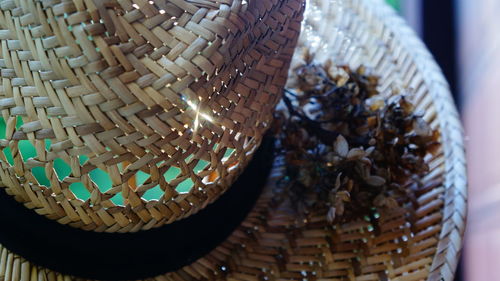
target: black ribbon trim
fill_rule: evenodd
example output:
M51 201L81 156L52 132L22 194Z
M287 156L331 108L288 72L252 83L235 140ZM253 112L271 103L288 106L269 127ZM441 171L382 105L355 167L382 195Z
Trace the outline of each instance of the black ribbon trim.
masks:
M260 194L272 167L273 157L273 139L265 139L244 172L228 191L215 202L198 213L187 218L162 227L135 233L99 233L91 231L85 231L60 224L35 213L17 202L0 187L0 242L3 246L33 263L61 273L85 278L107 280L120 280L143 279L176 270L195 261L208 253L225 240L245 218L255 204Z

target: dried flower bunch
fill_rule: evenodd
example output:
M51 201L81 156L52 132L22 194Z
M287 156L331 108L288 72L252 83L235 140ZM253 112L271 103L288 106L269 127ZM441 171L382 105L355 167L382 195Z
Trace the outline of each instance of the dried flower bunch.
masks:
M431 128L421 115L415 113L415 108L404 94L397 94L388 99L383 98L377 91L378 78L363 66L354 71L345 66L336 66L331 63L321 65L315 64L310 56L306 56L305 62L294 70L296 84L284 93L285 108L276 112L274 131L280 143L280 150L284 157L286 170L275 192L277 201L288 200L301 217L305 219L314 210L324 210L327 214L328 221L332 223L343 222L351 219L374 214L378 210L395 208L413 200L412 193L419 187L419 179L430 169L423 159L430 153L435 153L439 145L439 133Z

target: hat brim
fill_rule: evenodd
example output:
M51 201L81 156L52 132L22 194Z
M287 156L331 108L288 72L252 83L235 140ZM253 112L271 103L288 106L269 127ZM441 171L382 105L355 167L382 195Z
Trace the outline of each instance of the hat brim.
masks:
M274 182L281 174L284 163L278 158L268 183L253 210L230 237L206 256L179 270L155 277L155 280L374 280L452 280L461 248L465 222L466 202L466 177L461 126L446 83L438 67L422 43L397 15L380 0L356 0L330 1L312 0L308 2L305 24L296 53L301 53L302 46L311 49L319 60L332 59L337 62L346 62L354 67L360 64L371 65L382 79L381 91L389 93L393 85L415 88L414 99L418 109L425 111L425 117L432 125L440 130L442 147L439 153L428 160L431 170L423 180L426 188L418 194L417 205L408 206L389 213L382 213L377 222L360 220L341 225L330 226L325 217L319 213L306 222L300 223L286 205L276 206L269 204L273 197ZM74 278L35 265L0 246L0 277L4 280L70 280Z

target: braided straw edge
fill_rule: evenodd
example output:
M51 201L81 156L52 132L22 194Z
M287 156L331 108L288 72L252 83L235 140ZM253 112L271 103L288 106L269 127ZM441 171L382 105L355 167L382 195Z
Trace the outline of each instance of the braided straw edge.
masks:
M445 193L442 228L436 253L427 280L453 280L462 248L467 212L467 187L466 164L463 137L463 129L450 92L449 86L433 57L426 47L411 28L407 26L403 19L397 15L393 9L382 3L374 4L367 0L355 0L362 5L353 5L358 7L359 12L370 10L374 17L381 19L384 25L393 27L394 40L408 52L415 66L423 77L423 81L426 85L432 98L442 133L443 148L447 164L453 163L445 167L446 173L444 183L446 189ZM376 2L383 2L379 0L372 0ZM398 38L405 38L399 41Z

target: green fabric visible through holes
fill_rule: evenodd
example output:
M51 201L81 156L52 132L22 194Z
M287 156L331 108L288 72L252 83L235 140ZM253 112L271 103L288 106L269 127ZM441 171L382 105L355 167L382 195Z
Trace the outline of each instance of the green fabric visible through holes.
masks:
M99 188L103 192L110 189L112 185L111 179L107 173L99 169L94 169L89 175L91 179ZM63 159L57 158L54 162L54 170L59 180L63 180L67 176L71 174L71 168ZM21 140L19 143L19 150L24 161L37 156L36 150L29 140ZM74 193L76 197L82 200L88 200L91 195L81 182L70 184L69 189ZM50 182L46 175L45 167L33 167L32 172L39 184L50 188ZM164 192L157 186L146 192L143 196L145 200L158 200ZM188 178L179 184L176 189L179 193L187 193L193 186L193 181ZM172 166L164 175L165 179L169 181L175 178L180 173L180 169ZM6 124L4 119L0 116L0 139L5 138L6 128ZM14 162L10 148L6 147L3 151L9 164L13 166ZM200 159L194 169L196 173L204 169L209 163ZM110 199L114 203L118 205L123 205L124 201L120 192ZM136 176L139 185L145 182L149 175L140 171ZM16 117L16 128L18 129L23 125L22 116ZM80 165L84 165L88 157L82 154L79 158ZM50 150L51 140L47 139L45 142L46 151ZM235 149L227 149L224 158L228 158Z
M386 0L386 2L399 12L401 8L401 1L399 0ZM414 0L409 0L412 1Z

